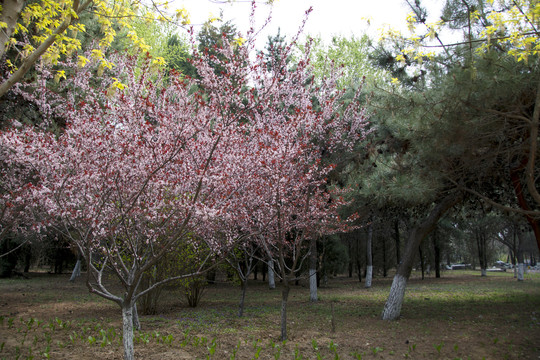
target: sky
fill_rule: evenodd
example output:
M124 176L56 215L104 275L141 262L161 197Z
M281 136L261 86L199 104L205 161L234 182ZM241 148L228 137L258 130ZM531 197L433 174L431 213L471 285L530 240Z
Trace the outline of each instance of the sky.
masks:
M277 0L274 4L272 14L272 21L261 37L265 43L268 35L276 35L278 28L289 40L296 33L303 20L305 11L312 6L313 10L309 17L304 33L312 35L320 35L325 41L329 41L334 35L342 35L346 37L353 35L360 36L366 32L378 39L379 31L383 26L390 26L403 30L405 29L405 19L410 10L404 0ZM212 15L217 17L223 9L223 20L231 20L244 35L249 28L249 15L251 8L251 2L238 0L232 3L218 4L216 0L179 0L178 3L182 5L188 10L192 22L197 30L197 24L201 24ZM444 0L424 0L431 10L433 17L427 21L436 21ZM262 25L268 14L269 10L268 6L259 1L256 12L257 25Z

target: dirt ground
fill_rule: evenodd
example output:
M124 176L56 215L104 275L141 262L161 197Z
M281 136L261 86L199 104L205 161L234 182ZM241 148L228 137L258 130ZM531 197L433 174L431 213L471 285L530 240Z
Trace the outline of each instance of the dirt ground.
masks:
M524 282L518 282L509 274L491 274L485 279L472 272L446 272L441 279L429 278L422 280L416 277L410 280L400 321L383 322L380 317L392 278L376 278L370 290L353 278L337 277L319 289L319 302L309 303L309 290L301 285L292 288L288 306L288 342L280 342L280 289L271 290L260 280L252 280L249 285L244 316L239 319L237 312L240 288L228 283L208 286L199 308L188 308L177 291L165 290L158 314L141 316L142 330L135 334L135 352L139 359L299 359L540 359L540 275L531 274ZM82 278L73 283L68 282L69 275L51 275L43 273L30 273L30 279L0 279L0 359L122 359L120 310L117 305L88 293Z

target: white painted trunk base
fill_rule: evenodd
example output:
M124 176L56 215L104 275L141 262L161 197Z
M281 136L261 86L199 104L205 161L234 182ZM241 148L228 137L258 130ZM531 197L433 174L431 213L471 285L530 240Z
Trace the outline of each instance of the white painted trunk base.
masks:
M406 278L396 273L391 287L389 296L385 305L382 316L382 320L396 320L399 318L404 298L407 280Z
M365 288L369 288L372 286L373 270L373 266L367 266L366 271Z
M69 281L72 282L76 279L76 278L81 276L81 261L82 260L78 259L72 272L72 274Z
M518 269L517 280L519 281L523 281L524 279L525 268L525 264L523 263L519 263L518 265Z
M481 269L481 276L483 277L487 276L487 269Z
M122 307L123 332L123 336L124 358L126 360L134 360L134 346L133 323L133 307L128 305Z
M316 269L309 269L309 274L310 294L310 301L313 302L317 302L318 298L317 291L317 276Z
M274 269L274 265L273 261L269 261L268 266L268 280L269 288L271 289L275 289L275 282Z

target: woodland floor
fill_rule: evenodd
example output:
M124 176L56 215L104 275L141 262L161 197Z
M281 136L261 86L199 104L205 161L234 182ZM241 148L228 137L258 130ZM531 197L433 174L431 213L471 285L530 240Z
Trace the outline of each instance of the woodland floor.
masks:
M141 316L142 330L135 334L135 352L138 359L346 359L540 359L540 274L527 274L524 282L517 282L510 273L488 273L488 277L480 277L479 272L445 271L440 279L429 277L422 281L415 273L409 282L401 319L394 322L384 322L379 318L393 278L374 278L372 289L367 289L354 278L335 277L319 289L319 302L309 303L309 289L303 285L293 287L290 294L288 312L288 342L279 342L280 304L280 289L269 290L263 281L250 281L246 301L244 318L236 317L240 290L238 286L226 283L209 286L198 308L188 308L177 292L166 290L157 316ZM68 281L70 275L51 275L44 273L29 273L30 278L0 279L0 359L122 359L120 310L117 305L90 294L80 278L73 284Z

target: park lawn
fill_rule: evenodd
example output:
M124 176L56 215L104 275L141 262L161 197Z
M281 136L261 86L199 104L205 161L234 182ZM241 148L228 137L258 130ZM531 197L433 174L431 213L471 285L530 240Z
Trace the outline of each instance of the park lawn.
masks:
M135 333L136 358L146 359L363 359L538 359L540 355L540 274L527 274L524 282L517 282L510 273L490 273L484 278L474 271L446 271L440 280L430 276L423 280L415 273L409 282L401 319L395 322L383 322L380 317L392 278L375 278L371 289L366 289L356 278L338 277L331 279L319 289L319 302L309 303L309 289L301 284L293 287L289 298L288 325L289 341L279 342L280 302L281 296L279 288L270 291L261 280L250 280L243 319L236 317L240 288L230 283L209 285L199 307L189 309L179 293L173 289L165 290L158 315L141 316L142 331ZM30 279L0 279L0 359L122 359L121 332L121 314L118 305L89 294L82 278L73 283L68 282L69 275L52 275L44 273L30 273Z

